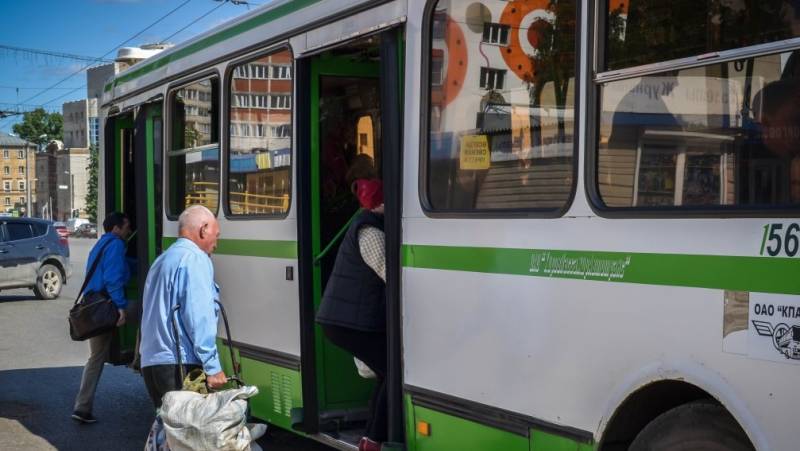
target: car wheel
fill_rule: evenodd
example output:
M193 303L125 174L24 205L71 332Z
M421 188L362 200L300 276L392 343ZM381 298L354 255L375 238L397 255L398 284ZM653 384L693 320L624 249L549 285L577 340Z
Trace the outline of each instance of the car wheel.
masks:
M637 436L629 448L630 451L661 451L684 450L709 451L750 451L754 449L747 436L733 417L720 405L707 401L696 401L676 407L662 414L648 424Z
M59 296L63 285L61 273L58 268L50 264L46 264L41 266L38 272L36 284L34 287L34 292L37 298L46 300L49 299L53 299Z

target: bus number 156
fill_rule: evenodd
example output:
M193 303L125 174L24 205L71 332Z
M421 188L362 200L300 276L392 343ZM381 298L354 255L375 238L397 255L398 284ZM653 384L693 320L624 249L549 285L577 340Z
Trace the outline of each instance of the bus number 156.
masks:
M784 225L779 223L767 224L763 227L764 231L761 246L760 255L764 255L765 249L769 256L778 256L783 250L788 257L794 257L800 249L800 226L796 223L789 224L784 231Z

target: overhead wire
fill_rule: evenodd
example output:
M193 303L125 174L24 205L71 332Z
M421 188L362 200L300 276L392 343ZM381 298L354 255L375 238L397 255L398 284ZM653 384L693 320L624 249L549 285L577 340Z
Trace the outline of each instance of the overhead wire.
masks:
M21 102L22 103L26 103L38 97L48 91L54 88L90 67L118 49L130 41L138 37L168 17L193 0L186 0L158 19L132 36L116 46L92 62L85 65L53 85ZM46 102L49 103L57 99Z
M226 0L221 2L221 3L204 14L195 19L191 22L182 28L175 32L169 36L161 40L161 44L166 42L173 37L185 30L191 26L209 15L224 5L229 1Z

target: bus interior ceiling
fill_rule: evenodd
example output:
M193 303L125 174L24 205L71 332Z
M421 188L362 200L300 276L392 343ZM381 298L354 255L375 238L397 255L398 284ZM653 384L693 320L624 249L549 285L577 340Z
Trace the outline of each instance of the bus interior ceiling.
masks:
M380 178L381 170L380 127L380 87L378 71L378 38L372 36L315 56L319 69L318 127L319 203L319 252L330 244L359 209L359 204L352 190L353 182L361 178ZM367 417L368 400L375 382L359 377L352 356L328 341L319 327L316 327L318 374L317 375L320 409L320 430L340 440L355 444L362 434ZM315 301L317 309L333 267L341 240L340 238L319 261L319 296Z

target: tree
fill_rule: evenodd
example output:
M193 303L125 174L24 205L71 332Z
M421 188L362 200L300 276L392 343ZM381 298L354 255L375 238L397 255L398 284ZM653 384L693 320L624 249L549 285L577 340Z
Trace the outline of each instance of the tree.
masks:
M571 79L574 84L575 72L576 4L575 0L550 0L548 10L553 13L554 18L552 22L540 21L531 25L531 30L536 36L537 47L535 53L529 56L533 69L533 74L526 74L525 81L528 85L532 105L535 109L541 106L541 99L544 88L547 83L552 82L556 106L558 110L557 126L559 142L566 142L566 129L564 114ZM539 123L532 124L534 146L541 146L541 127Z
M13 126L13 130L15 134L24 139L39 145L45 144L54 139L63 140L63 118L61 114L56 112L52 113L48 113L42 108L38 108L32 111L24 113L22 122L18 123Z
M97 208L98 186L99 153L97 146L93 145L90 147L89 158L89 164L86 168L88 172L88 178L87 193L85 199L87 213L91 222L96 223L97 221Z

